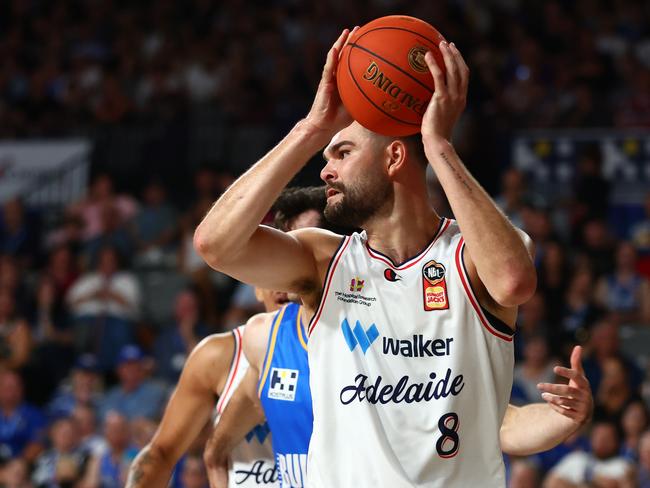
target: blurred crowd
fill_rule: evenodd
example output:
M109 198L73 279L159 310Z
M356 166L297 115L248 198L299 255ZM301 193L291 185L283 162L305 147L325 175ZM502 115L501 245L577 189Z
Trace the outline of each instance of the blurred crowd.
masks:
M650 13L646 3L633 0L595 0L530 2L522 0L452 0L434 3L424 0L388 0L301 2L294 0L256 1L165 0L130 2L126 0L11 0L0 3L0 137L45 136L83 132L88 126L163 119L191 104L216 105L233 121L290 124L304 114L320 76L324 55L342 27L361 25L376 17L396 13L406 13L427 20L463 50L473 71L469 105L475 132L528 127L650 126Z
M324 54L341 26L359 24L384 14L403 12L426 19L462 48L473 71L467 115L462 119L457 146L466 161L500 160L510 130L541 127L650 127L650 7L632 0L598 1L453 0L444 2L382 0L326 2L211 0L174 1L78 0L12 0L0 3L0 138L45 137L84 134L96 127L152 123L170 119L194 106L214 106L232 122L284 128L304 115L320 75ZM122 486L129 463L151 437L189 352L205 335L231 329L261 309L252 289L208 268L192 247L193 228L236 175L217 163L197 168L185 198L170 197L170 182L152 178L132 194L120 192L110 173L96 172L84 199L72 205L55 218L16 199L3 203L0 216L0 488L110 488ZM650 342L650 238L650 193L636 221L612 233L611 184L601 174L599 153L588 147L580 159L569 200L547 202L517 169L506 169L494 190L495 199L512 221L534 238L539 282L537 294L520 309L516 339L516 366L512 402L518 405L541 400L535 384L554 380L553 366L563 362L575 342L586 347L585 367L596 401L593 425L546 454L508 461L511 488L593 486L650 487L650 363L623 343L624 332ZM201 458L203 435L176 469L175 488L205 488L206 480ZM431 201L442 215L451 216L440 187L431 179ZM178 179L188 176L180 161Z

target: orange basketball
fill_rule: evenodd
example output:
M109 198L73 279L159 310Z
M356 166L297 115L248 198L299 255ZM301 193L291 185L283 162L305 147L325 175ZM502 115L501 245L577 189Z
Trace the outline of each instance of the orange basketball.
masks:
M425 51L432 52L438 64L444 70L444 61L437 45L445 39L432 25L413 17L394 15L373 20L359 29L348 41L342 50L337 71L337 83L341 99L351 116L362 125L371 131L390 136L405 136L419 132L423 115L434 90L434 81L424 60Z

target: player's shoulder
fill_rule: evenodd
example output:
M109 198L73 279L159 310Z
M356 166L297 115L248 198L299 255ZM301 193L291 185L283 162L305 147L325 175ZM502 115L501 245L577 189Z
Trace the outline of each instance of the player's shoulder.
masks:
M344 236L328 230L314 227L308 227L288 232L295 237L305 246L310 249L316 258L329 258L334 254L343 240Z
M277 313L277 312L260 313L253 316L247 321L244 328L243 345L243 350L249 363L258 368L261 367L266 351L269 335L273 320Z
M200 371L206 372L217 371L221 372L225 368L229 367L234 353L235 338L232 332L224 332L226 333L211 334L200 341L191 352L186 363L186 368L194 368Z

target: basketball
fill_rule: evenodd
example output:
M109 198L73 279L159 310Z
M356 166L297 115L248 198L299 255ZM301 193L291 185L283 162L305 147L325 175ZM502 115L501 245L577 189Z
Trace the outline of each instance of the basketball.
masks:
M431 51L440 67L444 70L444 61L437 45L445 39L433 26L417 18L399 15L377 18L360 28L342 49L337 71L338 90L344 106L355 120L371 131L388 136L407 136L419 132L423 115L434 90L434 82L424 59L425 51Z

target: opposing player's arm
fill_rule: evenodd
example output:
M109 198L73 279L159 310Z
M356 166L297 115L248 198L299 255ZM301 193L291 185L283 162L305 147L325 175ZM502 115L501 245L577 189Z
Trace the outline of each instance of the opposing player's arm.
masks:
M589 383L585 377L581 362L582 347L576 345L571 356L571 368L555 367L555 373L570 380L568 385L543 383L538 385L547 404L537 403L520 407L508 406L500 431L501 447L504 452L511 455L522 456L530 455L550 449L559 444L589 421L593 410L593 399Z
M174 466L209 420L215 403L215 391L223 391L234 348L234 341L231 334L223 334L208 337L198 344L187 360L177 386L168 403L162 421L151 442L145 446L135 459L130 468L126 488L167 488Z
M529 239L516 230L481 186L472 176L459 157L450 142L452 131L465 106L469 75L469 71L462 57L455 46L442 43L440 48L445 61L446 77L437 65L431 53L427 53L425 59L433 76L436 88L423 119L422 132L425 153L443 188L462 232L466 246L464 256L470 278L484 306L493 309L496 315L514 327L514 311L509 310L527 301L533 295L536 285L536 273L531 255L532 249Z
M269 289L295 292L305 294L320 287L318 263L314 248L320 241L320 235L330 236L328 242L335 242L337 238L324 231L306 229L287 234L259 225L282 190L313 155L325 146L337 131L344 127L350 120L341 103L336 90L335 75L339 52L347 40L349 32L346 28L329 52L314 103L307 117L296 125L282 141L243 175L221 196L196 229L194 237L194 245L203 258L214 268L247 283Z
M264 420L264 414L257 394L259 377L266 350L266 346L272 321L275 314L271 313L254 315L247 323L244 334L243 345L244 353L250 365L244 377L227 404L205 447L204 459L211 488L226 488L228 484L228 458L233 448L244 439L247 433Z

